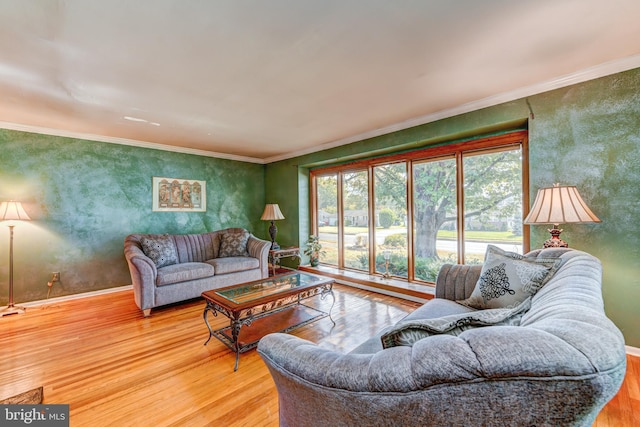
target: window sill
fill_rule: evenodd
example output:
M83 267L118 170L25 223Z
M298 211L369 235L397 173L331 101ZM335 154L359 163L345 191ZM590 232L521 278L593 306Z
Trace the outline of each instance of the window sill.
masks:
M417 302L424 302L435 297L435 287L430 285L413 283L401 279L395 278L386 279L380 276L363 273L347 270L343 270L333 267L324 266L312 267L308 265L299 265L299 270L308 272L333 278L339 283L384 294L406 299Z

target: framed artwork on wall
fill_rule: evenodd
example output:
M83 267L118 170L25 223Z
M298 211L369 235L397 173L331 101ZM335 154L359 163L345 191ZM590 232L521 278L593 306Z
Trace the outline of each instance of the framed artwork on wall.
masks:
M173 178L159 177L153 177L152 195L153 199L152 210L157 211L203 212L206 212L206 181Z

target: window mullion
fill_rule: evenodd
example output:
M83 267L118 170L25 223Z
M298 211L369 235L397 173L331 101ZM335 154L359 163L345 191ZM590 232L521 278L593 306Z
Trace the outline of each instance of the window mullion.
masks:
M465 231L464 222L465 215L464 206L464 180L463 157L462 152L456 152L456 187L457 209L457 226L458 230L457 235L457 241L458 263L463 265L465 257L464 253L465 251L465 243L464 235Z
M415 267L414 262L415 258L414 241L414 218L413 211L414 207L413 194L414 185L413 174L413 161L408 161L407 164L407 210L407 218L406 222L407 228L407 240L408 268L408 281L415 281Z
M373 166L369 165L368 170L368 231L369 229L368 238L369 265L368 269L370 274L376 274L376 261L377 249L375 229L376 228L375 203L374 177Z
M337 176L337 190L338 194L337 207L338 214L336 219L337 223L337 228L338 264L338 269L344 269L344 215L343 192L343 172L339 172Z

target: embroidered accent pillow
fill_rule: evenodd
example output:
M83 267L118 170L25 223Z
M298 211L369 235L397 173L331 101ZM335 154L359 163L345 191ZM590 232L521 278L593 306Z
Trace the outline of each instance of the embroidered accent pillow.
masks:
M445 316L439 318L419 319L397 323L390 331L381 336L383 348L398 346L411 346L416 342L422 339L433 335L444 334L456 336L469 329L490 326L519 326L523 314L530 309L530 298L528 298L515 308L508 309L504 308L481 310Z
M560 266L561 260L557 258L538 258L528 257L515 253L505 251L493 245L489 245L486 252L485 259L479 279L472 293L468 299L458 302L473 308L480 309L508 308L517 306L528 297L535 295L553 275Z
M247 249L247 243L250 236L250 233L246 231L240 232L226 232L221 235L220 240L220 247L218 257L249 256Z
M158 268L169 265L178 264L178 259L177 252L173 238L168 235L160 235L162 236L146 237L142 237L140 242L144 253L155 263Z

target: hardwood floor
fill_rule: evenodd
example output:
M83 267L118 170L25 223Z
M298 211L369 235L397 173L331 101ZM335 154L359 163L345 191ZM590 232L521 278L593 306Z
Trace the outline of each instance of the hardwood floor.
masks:
M627 369L624 381L618 393L603 409L598 416L592 427L609 427L618 426L623 427L640 426L640 357L627 355Z
M0 361L0 399L40 386L44 386L44 403L70 403L71 426L199 426L212 425L235 426L276 426L278 422L278 405L275 387L265 366L255 350L241 355L239 371L233 372L235 355L214 338L204 347L208 332L201 316L205 302L198 300L155 310L150 318L143 318L133 301L132 291L120 291L109 294L55 303L29 308L25 314L0 318ZM337 285L336 302L332 313L336 326L327 317L292 332L323 347L347 352L387 324L394 323L416 307L417 303ZM640 357L629 357L627 376L620 392L603 410L594 426L599 427L640 425ZM330 299L313 298L310 303L321 309L328 309ZM225 326L229 321L222 316L210 320L213 327Z

